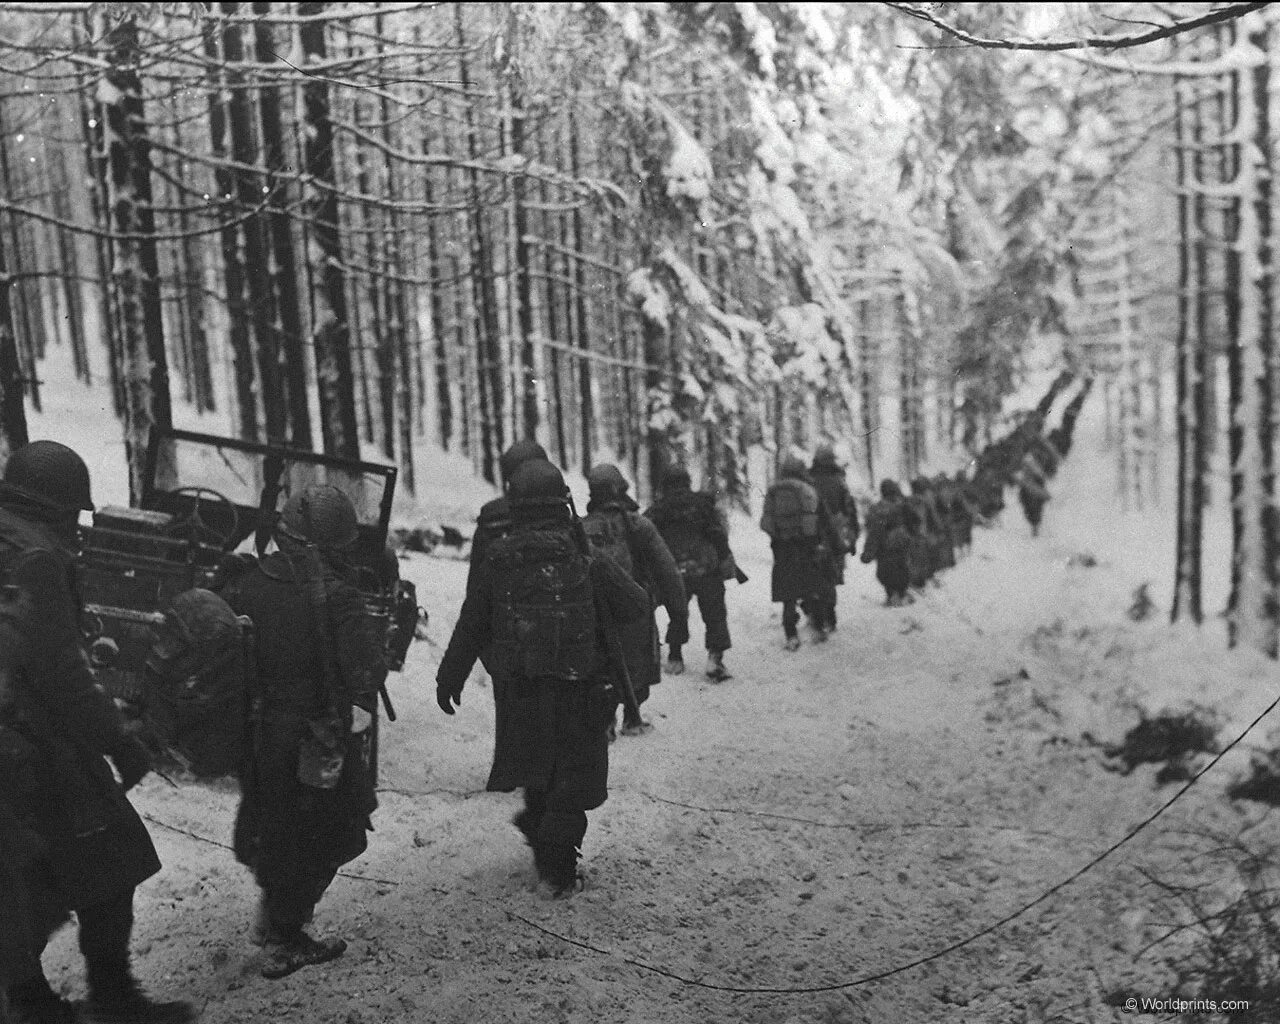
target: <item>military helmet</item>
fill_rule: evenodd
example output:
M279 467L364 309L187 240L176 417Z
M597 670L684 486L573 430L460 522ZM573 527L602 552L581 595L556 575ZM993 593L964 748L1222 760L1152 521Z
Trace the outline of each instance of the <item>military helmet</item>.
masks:
M516 471L526 462L547 459L546 451L536 440L526 439L514 443L500 456L499 467L502 479L505 485L509 486Z
M819 467L834 468L839 467L834 449L831 445L825 444L818 447L815 452L812 464L815 468Z
M664 490L673 491L687 490L691 488L691 478L687 469L679 466L674 466L666 470L663 479Z
M541 505L566 505L570 499L570 492L562 474L551 462L543 459L526 462L517 469L510 482L508 495L513 507Z
M788 456L783 462L779 472L779 477L785 479L804 479L806 475L806 468L802 460L796 456Z
M219 647L240 635L240 626L236 614L222 597L206 589L193 588L175 596L165 616L165 624L159 631L152 651L161 659L170 659L185 649L205 651Z
M588 486L592 496L603 498L619 496L627 492L630 486L616 465L603 463L592 468L588 475Z
M351 500L341 489L329 484L315 484L307 487L287 500L276 527L277 531L292 540L310 543L324 549L340 549L350 546L358 536L356 511Z
M83 459L72 449L55 441L38 440L12 451L4 468L3 481L9 488L58 511L95 510L91 499L89 470Z

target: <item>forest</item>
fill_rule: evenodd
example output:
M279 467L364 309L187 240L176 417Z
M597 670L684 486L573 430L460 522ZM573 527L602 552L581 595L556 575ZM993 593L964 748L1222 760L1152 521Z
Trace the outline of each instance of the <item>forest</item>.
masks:
M1274 515L1277 399L1272 253L1270 15L1265 4L942 5L876 4L359 4L7 3L0 51L0 442L26 441L26 409L41 410L41 361L49 346L69 347L77 376L109 382L135 489L149 430L180 415L218 418L227 433L350 457L373 453L400 466L402 486L417 494L416 450L458 452L492 483L498 454L517 438L536 437L560 464L583 472L602 459L625 465L642 495L676 461L744 508L785 453L835 443L865 483L963 463L1004 428L1007 399L1037 358L1100 381L1123 500L1140 509L1160 485L1157 441L1168 424L1177 429L1179 525L1173 616L1201 621L1201 536L1214 452L1226 450L1234 524L1231 637L1275 654L1280 603L1280 516Z

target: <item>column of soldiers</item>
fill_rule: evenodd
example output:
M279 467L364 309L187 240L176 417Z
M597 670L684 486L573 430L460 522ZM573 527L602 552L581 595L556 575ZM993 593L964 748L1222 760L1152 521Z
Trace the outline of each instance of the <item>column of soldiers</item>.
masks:
M727 521L711 494L693 490L687 470L668 470L653 506L642 514L617 466L594 467L586 518L579 518L563 476L535 442L521 442L501 459L504 493L480 510L463 607L436 677L438 705L453 716L477 659L491 675L497 715L489 790L524 792L514 823L530 846L537 875L559 896L576 890L588 813L607 799L608 757L621 705L624 736L648 730L640 710L663 670L655 612L660 604L668 615L666 671L683 673L690 599L698 599L711 682L729 679L725 581L746 581L730 549ZM12 452L0 478L0 920L0 1021L11 1024L177 1024L197 1016L189 1002L154 1000L130 970L134 889L161 868L156 850L127 793L152 769L150 752L129 729L93 674L81 632L75 568L79 514L93 509L88 469L74 450L41 440ZM261 897L251 939L263 947L262 975L273 979L342 956L345 942L308 934L316 906L341 866L365 851L375 801L369 731L387 665L371 618L352 582L345 555L357 537L356 511L343 491L320 484L289 497L274 527L274 552L228 559L213 591L190 591L158 632L147 670L199 681L198 653L251 621L256 637L240 689L242 735L228 738L242 791L234 831L234 855L254 873ZM977 457L973 476L916 478L907 497L888 479L867 515L863 563L874 561L889 604L903 603L969 546L973 526L999 513L1006 483L1032 497L1067 453L1088 382L1046 438L1039 409ZM786 650L797 650L802 613L821 642L837 627L836 594L860 531L857 508L832 449L824 445L809 466L789 458L766 497L761 524L774 550L771 598L782 605ZM88 999L78 1007L52 991L40 962L48 940L74 915L86 971Z
M905 496L896 481L885 479L880 486L880 498L867 512L867 537L861 558L864 563L875 562L877 578L885 590L887 605L908 604L919 591L970 547L974 525L993 521L1004 508L1004 488L1016 486L1020 503L1033 535L1037 535L1049 494L1047 485L1071 448L1076 421L1093 384L1090 378L1066 406L1060 426L1044 433L1047 401L1021 418L1013 430L986 446L974 460L972 476L961 470L952 476L920 477L912 481L910 494ZM1046 399L1050 399L1065 384L1061 376Z

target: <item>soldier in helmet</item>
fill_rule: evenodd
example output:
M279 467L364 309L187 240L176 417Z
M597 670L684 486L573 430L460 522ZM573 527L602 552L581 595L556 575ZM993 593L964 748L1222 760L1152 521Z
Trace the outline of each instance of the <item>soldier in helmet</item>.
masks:
M846 557L854 552L860 529L857 506L846 482L844 468L839 463L831 445L820 445L815 452L809 472L809 481L821 499L840 540L839 552L832 552L830 566L835 586L842 586L845 581ZM834 597L826 604L811 605L806 609L812 616L817 611L825 621L816 621L815 625L829 632L837 628L836 601Z
M473 573L475 567L482 562L488 545L511 530L513 523L507 491L513 475L520 466L529 461L547 461L546 452L538 442L529 439L516 442L501 455L499 465L504 493L488 502L481 508L473 535L470 556L470 567Z
M0 486L0 568L8 601L21 600L22 608L4 618L0 639L6 659L12 663L10 696L1 714L5 730L24 744L35 790L19 810L22 824L42 847L38 883L48 905L27 928L34 946L21 974L8 980L9 1013L21 1024L44 1024L75 1019L72 1010L50 989L39 960L54 926L74 910L87 973L89 1018L99 1022L171 1022L191 1020L194 1011L184 1002L159 1003L147 997L131 973L129 949L135 887L160 869L153 843L125 794L151 769L146 749L128 734L112 700L93 680L80 634L74 570L79 512L93 509L88 468L75 451L53 441L37 441L15 450L7 461ZM118 783L105 759L109 758L121 778Z
M233 842L237 859L252 870L262 893L255 936L266 946L263 976L274 979L342 955L347 945L341 939L315 939L305 931L316 905L340 867L363 852L375 802L372 778L361 752L386 667L375 629L359 592L340 577L341 553L357 540L357 516L348 495L330 485L312 485L288 498L273 532L278 549L229 585L223 595L234 610L252 619L256 634L250 723L251 751L240 771L241 795Z
M735 576L737 569L729 544L727 523L718 510L712 494L692 491L690 473L682 467L672 467L664 475L661 496L644 514L656 527L675 559L680 570L687 598L696 598L705 628L705 646L709 657L705 675L714 682L726 681L731 676L724 664L724 654L731 646L726 603L725 580ZM667 669L672 675L684 672L682 647L687 638L669 628L667 639L669 650Z
M660 603L666 608L670 624L669 642L679 645L688 641L688 605L679 569L673 556L652 522L639 514L639 505L628 495L629 485L616 465L601 464L592 468L588 476L590 496L583 525L594 550L608 555L650 594L652 607ZM652 612L646 619L623 631L622 643L626 657L626 665L638 703L642 705L649 695L651 687L662 679L657 625ZM624 708L623 735L632 735L643 731L648 725L628 708Z
M608 666L609 631L651 615L648 594L609 558L593 558L571 509L568 489L559 470L546 461L532 461L517 469L507 490L514 524L510 534L492 543L478 567L437 674L437 703L446 714L454 714L471 669L480 657L492 678L496 710L494 759L486 789L505 793L523 786L525 808L514 820L533 849L536 871L559 895L573 891L577 881L577 865L587 825L586 813L607 799L609 729L618 705Z

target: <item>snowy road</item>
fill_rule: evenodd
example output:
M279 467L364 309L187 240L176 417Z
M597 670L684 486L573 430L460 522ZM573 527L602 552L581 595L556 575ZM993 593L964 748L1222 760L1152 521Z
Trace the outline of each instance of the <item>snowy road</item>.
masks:
M461 596L466 563L418 556L405 564L431 611L433 644L416 645L407 674L391 681L400 720L384 732L382 803L369 849L320 905L316 927L352 940L345 959L272 983L258 977L256 950L244 939L255 892L227 850L192 837L228 842L235 793L199 785L174 790L153 776L137 791L167 867L139 892L138 970L153 989L197 998L214 1024L268 1020L303 1024L405 1022L801 1022L1122 1020L1102 999L1115 990L1160 997L1167 980L1154 957L1133 958L1157 922L1150 889L1136 871L1176 863L1179 832L1236 818L1208 780L1118 855L1016 921L943 957L876 981L831 991L734 992L725 988L799 990L837 986L929 956L1003 918L1076 870L1166 799L1143 769L1126 778L1103 772L1080 732L1117 738L1135 717L1116 712L1151 687L1150 665L1188 682L1200 677L1238 682L1243 718L1264 688L1264 668L1242 659L1225 669L1218 636L1187 639L1158 623L1134 625L1123 614L1135 585L1123 523L1096 538L1093 569L1068 563L1080 550L1082 504L1099 500L1089 459L1061 474L1042 539L1032 541L1011 507L1001 528L979 531L973 553L911 608L884 609L868 568L854 563L841 596L841 628L828 643L785 653L777 608L768 604L768 551L744 519L736 524L735 546L752 582L730 592L733 681L711 686L697 673L663 681L647 708L656 730L613 746L611 798L592 818L584 850L589 887L570 901L552 901L536 886L529 856L510 820L517 798L482 793L492 742L492 705L482 674L474 675L455 719L436 709L432 676ZM56 939L54 984L82 990L71 934ZM685 980L628 964L640 961ZM695 613L693 649L703 636Z

